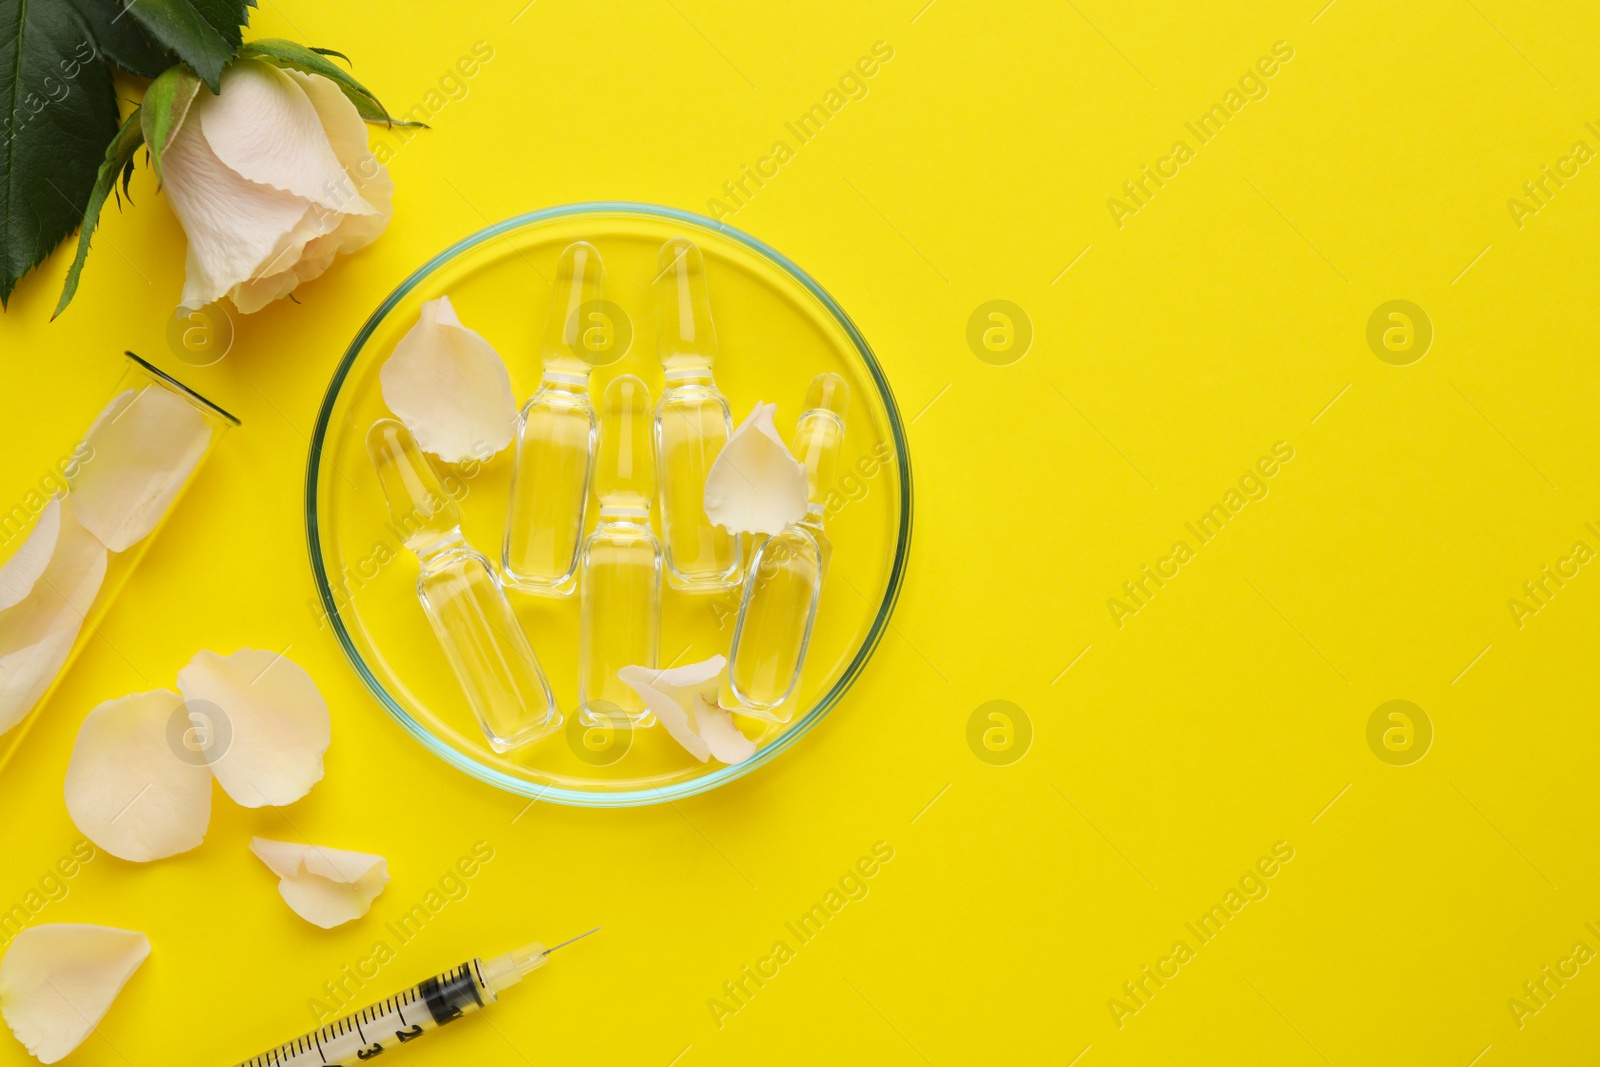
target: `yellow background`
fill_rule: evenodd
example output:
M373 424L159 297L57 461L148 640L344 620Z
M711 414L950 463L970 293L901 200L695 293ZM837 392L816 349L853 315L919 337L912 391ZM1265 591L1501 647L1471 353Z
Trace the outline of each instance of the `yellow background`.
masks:
M246 425L226 439L0 782L0 903L9 908L77 840L59 791L76 725L99 700L170 683L196 648L282 647L316 676L336 715L326 780L291 810L246 812L220 798L205 846L147 867L100 856L37 921L91 921L148 931L155 952L72 1063L232 1063L310 1026L306 1003L481 839L496 856L371 985L374 998L474 954L605 925L497 1009L399 1053L408 1063L1036 1063L1587 1063L1600 1015L1600 968L1591 962L1519 1030L1506 1003L1600 924L1594 771L1600 576L1587 567L1519 629L1506 602L1600 524L1594 305L1600 169L1591 162L1519 229L1505 202L1600 124L1596 16L1583 5L1491 0L1202 4L831 3L776 10L705 0L355 6L264 0L250 33L339 48L394 111L420 104L478 40L495 55L391 162L398 213L384 238L287 301L242 322L233 354L211 368L188 368L166 348L165 321L181 290L183 237L146 169L134 180L135 209L108 217L74 306L50 325L64 255L22 284L4 318L4 500L16 500L88 424L131 346L241 415ZM892 632L845 703L789 755L730 788L665 807L601 812L533 806L445 769L381 714L313 616L300 501L308 433L331 367L370 308L423 258L492 220L558 202L625 197L699 210L881 39L895 58L730 221L791 255L838 298L876 349L908 418L917 501L913 562ZM292 916L245 845L252 832L388 855L395 878L366 920L326 934ZM1105 604L1280 440L1295 459L1120 630ZM1295 57L1120 230L1106 205L1280 40ZM1294 860L1120 1030L1106 1003L1159 958L1279 840ZM707 1005L880 840L895 858L720 1029ZM965 342L968 315L991 298L1022 306L1036 331L1031 351L1008 367L980 362ZM1365 343L1368 315L1395 297L1425 308L1436 337L1420 363L1388 366ZM1420 763L1391 767L1367 748L1367 718L1392 698L1419 704L1436 734ZM996 698L1023 708L1035 736L1021 761L994 767L968 749L968 717ZM0 1064L31 1062L5 1039Z

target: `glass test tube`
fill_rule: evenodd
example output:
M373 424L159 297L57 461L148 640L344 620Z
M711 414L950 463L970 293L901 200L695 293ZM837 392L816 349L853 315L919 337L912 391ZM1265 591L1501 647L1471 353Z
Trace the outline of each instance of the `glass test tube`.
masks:
M598 460L595 481L600 508L598 525L583 544L579 648L580 664L580 716L586 725L646 724L652 719L639 695L616 677L620 668L636 665L655 669L658 660L662 588L662 549L650 525L649 510L656 491L655 459L652 451L650 395L645 383L631 374L613 379L603 399Z
M730 651L727 679L719 701L728 708L772 721L787 722L793 712L783 707L800 679L832 546L823 529L826 498L836 480L844 436L849 386L837 373L818 374L808 388L805 412L800 416L790 449L806 468L808 488L808 515L757 546L744 585Z
M404 533L406 546L420 561L417 592L433 630L468 703L493 750L502 753L540 738L558 727L562 721L537 658L486 558L467 544L460 528L460 510L442 486L432 465L403 424L390 418L372 424L366 443L387 500L394 527Z
M36 482L38 492L31 491L5 515L0 531L0 551L14 550L12 543L26 536L50 497L65 491L68 499L100 479L117 479L122 453L158 452L176 435L188 435L189 446L181 456L167 457L157 495L138 509L144 520L120 528L121 539L113 539L104 576L85 605L44 586L36 586L36 595L66 602L63 607L79 620L74 637L62 636L50 668L29 679L9 678L0 691L0 771L8 765L37 720L42 707L99 624L224 433L240 424L237 418L130 351L126 363L102 413L75 448L63 454ZM26 637L0 632L0 656L15 650L9 643Z
M703 252L692 242L678 237L663 244L658 257L658 354L664 373L664 391L655 413L655 446L661 480L662 524L668 581L674 589L694 593L718 593L734 587L741 577L742 547L739 538L709 521L703 508L706 474L732 432L731 411L711 376L718 340L711 315Z
M507 584L516 590L547 596L569 596L574 590L593 471L597 434L596 418L588 387L592 364L583 343L585 309L601 298L604 271L598 251L588 242L571 243L561 255L541 343L543 373L539 387L523 408L513 456L513 469L501 564Z

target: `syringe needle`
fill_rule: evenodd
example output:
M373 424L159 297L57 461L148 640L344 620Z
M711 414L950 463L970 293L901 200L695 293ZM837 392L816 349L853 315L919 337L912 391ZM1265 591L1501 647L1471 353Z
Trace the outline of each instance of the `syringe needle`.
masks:
M312 1032L244 1062L236 1067L354 1067L389 1049L411 1041L443 1025L498 1002L501 993L544 964L547 954L599 931L599 927L547 949L535 943L512 952L486 959L477 957L389 998L329 1023Z
M541 955L546 956L560 948L567 946L592 934L599 931L603 927L597 927L571 938L556 945L545 949Z

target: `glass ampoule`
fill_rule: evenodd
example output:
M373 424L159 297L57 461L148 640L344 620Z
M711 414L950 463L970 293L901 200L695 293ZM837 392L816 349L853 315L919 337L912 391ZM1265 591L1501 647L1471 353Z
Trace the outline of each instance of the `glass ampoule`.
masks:
M539 387L523 408L514 450L507 521L501 561L506 582L516 590L547 596L568 596L574 591L592 478L597 437L596 416L588 389L592 365L584 344L584 309L601 298L604 271L598 251L588 242L571 243L561 255L541 342L543 373Z
M658 666L663 564L662 548L650 526L650 506L656 492L655 458L652 451L650 395L645 383L631 374L613 379L603 398L595 486L600 507L598 523L583 545L580 587L580 714L585 725L647 724L652 717L637 692L618 679L618 670L628 666Z
M664 390L655 412L654 440L661 481L662 527L668 583L676 590L694 593L719 593L734 587L741 577L742 547L738 536L710 522L704 511L705 480L712 464L732 433L730 406L713 381L712 366L717 354L717 337L711 314L703 253L694 242L677 237L662 245L658 259L658 355L664 372Z
M833 548L823 528L826 498L836 481L844 437L849 386L838 374L824 373L812 380L790 449L806 468L809 507L804 518L763 541L755 550L744 585L729 656L729 668L719 702L731 709L773 721L786 722L793 713L783 707L799 682L817 610L821 589Z
M420 563L417 592L436 637L477 721L495 752L506 752L556 730L562 720L540 665L487 559L468 545L460 528L460 510L441 484L437 472L404 425L390 418L373 423L366 442L388 504L393 526Z

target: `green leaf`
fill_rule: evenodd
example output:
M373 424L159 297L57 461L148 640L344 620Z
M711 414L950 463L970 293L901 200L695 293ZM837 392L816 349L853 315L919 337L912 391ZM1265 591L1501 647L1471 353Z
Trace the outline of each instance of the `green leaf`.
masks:
M78 225L93 188L104 147L118 132L118 109L109 69L100 59L88 25L70 4L20 0L0 0L0 306L7 302L18 280L39 263Z
M325 49L310 48L290 41L278 39L263 39L249 42L240 49L240 58L255 58L310 74L320 75L334 82L354 105L365 121L393 126L426 128L424 123L404 121L393 118L373 94L347 72L327 59L328 54L349 60L340 53Z
M215 93L220 92L220 80L223 69L238 53L242 39L241 27L248 21L248 4L243 0L136 0L125 9L154 39L171 50L198 73L207 86Z
M168 68L148 86L141 108L143 138L149 149L152 164L158 177L162 177L162 155L183 122L201 88L201 81L194 71L185 66L180 65Z
M154 78L176 61L165 49L153 42L134 19L128 18L119 0L70 0L89 28L102 54L122 69L141 77Z
M134 154L145 139L140 109L136 108L120 129L106 151L85 209L75 257L67 272L61 296L52 318L59 316L71 301L77 289L79 278L91 246L91 240L101 211L107 199L114 192L120 175L125 192L132 173Z

